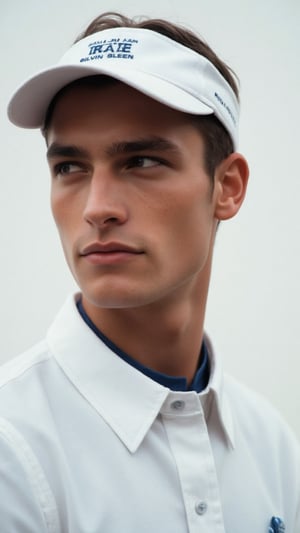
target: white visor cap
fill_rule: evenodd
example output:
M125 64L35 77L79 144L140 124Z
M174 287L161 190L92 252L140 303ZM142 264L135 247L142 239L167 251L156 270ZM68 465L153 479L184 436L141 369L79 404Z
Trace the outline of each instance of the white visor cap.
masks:
M167 106L186 113L197 115L206 115L213 114L218 118L230 135L235 149L237 149L239 104L233 90L214 65L203 56L163 35L148 29L119 27L105 30L92 34L76 43L68 50L57 64L40 72L23 83L12 96L8 108L8 115L11 122L18 126L26 128L43 128L47 110L53 98L63 87L76 80L87 76L106 75L114 78L136 89L146 95Z

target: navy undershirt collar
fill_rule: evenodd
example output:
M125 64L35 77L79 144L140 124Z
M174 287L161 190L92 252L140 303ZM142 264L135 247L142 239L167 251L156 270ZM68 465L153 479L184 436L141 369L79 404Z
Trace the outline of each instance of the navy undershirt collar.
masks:
M171 376L155 371L150 368L143 365L131 357L117 346L99 330L89 317L84 309L80 298L77 304L78 311L85 322L99 338L103 341L105 345L126 362L150 378L173 391L190 391L194 390L198 393L205 389L208 383L210 370L209 365L209 360L207 348L204 342L202 344L199 360L199 365L193 380L189 386L185 377L177 377Z

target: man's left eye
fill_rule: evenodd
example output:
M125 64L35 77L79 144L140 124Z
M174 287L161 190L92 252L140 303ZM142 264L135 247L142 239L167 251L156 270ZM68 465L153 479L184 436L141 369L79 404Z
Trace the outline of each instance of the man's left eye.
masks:
M136 167L143 168L149 168L160 165L160 161L154 158L138 156L133 158L129 161L128 166L130 168Z

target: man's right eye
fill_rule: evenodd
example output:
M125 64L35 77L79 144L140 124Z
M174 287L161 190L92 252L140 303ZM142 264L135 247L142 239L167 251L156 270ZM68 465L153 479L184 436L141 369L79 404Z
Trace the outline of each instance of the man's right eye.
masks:
M57 176L62 175L60 176L69 175L78 172L82 170L81 166L75 163L69 162L64 162L56 165L55 164L54 170L55 176Z

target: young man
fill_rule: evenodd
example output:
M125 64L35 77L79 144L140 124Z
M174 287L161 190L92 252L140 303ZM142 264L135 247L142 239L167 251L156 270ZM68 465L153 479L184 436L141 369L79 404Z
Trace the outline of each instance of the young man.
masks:
M220 362L203 330L214 242L218 223L237 214L246 193L248 167L244 157L237 152L238 94L232 74L211 49L190 32L166 22L149 20L138 23L120 16L105 15L96 19L58 64L28 80L14 95L9 106L9 116L16 125L41 128L45 137L52 182L51 205L68 264L81 292L68 300L50 328L46 340L3 368L0 380L0 503L1 531L8 533L77 533L143 532L268 533L300 531L300 462L298 445L276 413L261 399L221 373Z

